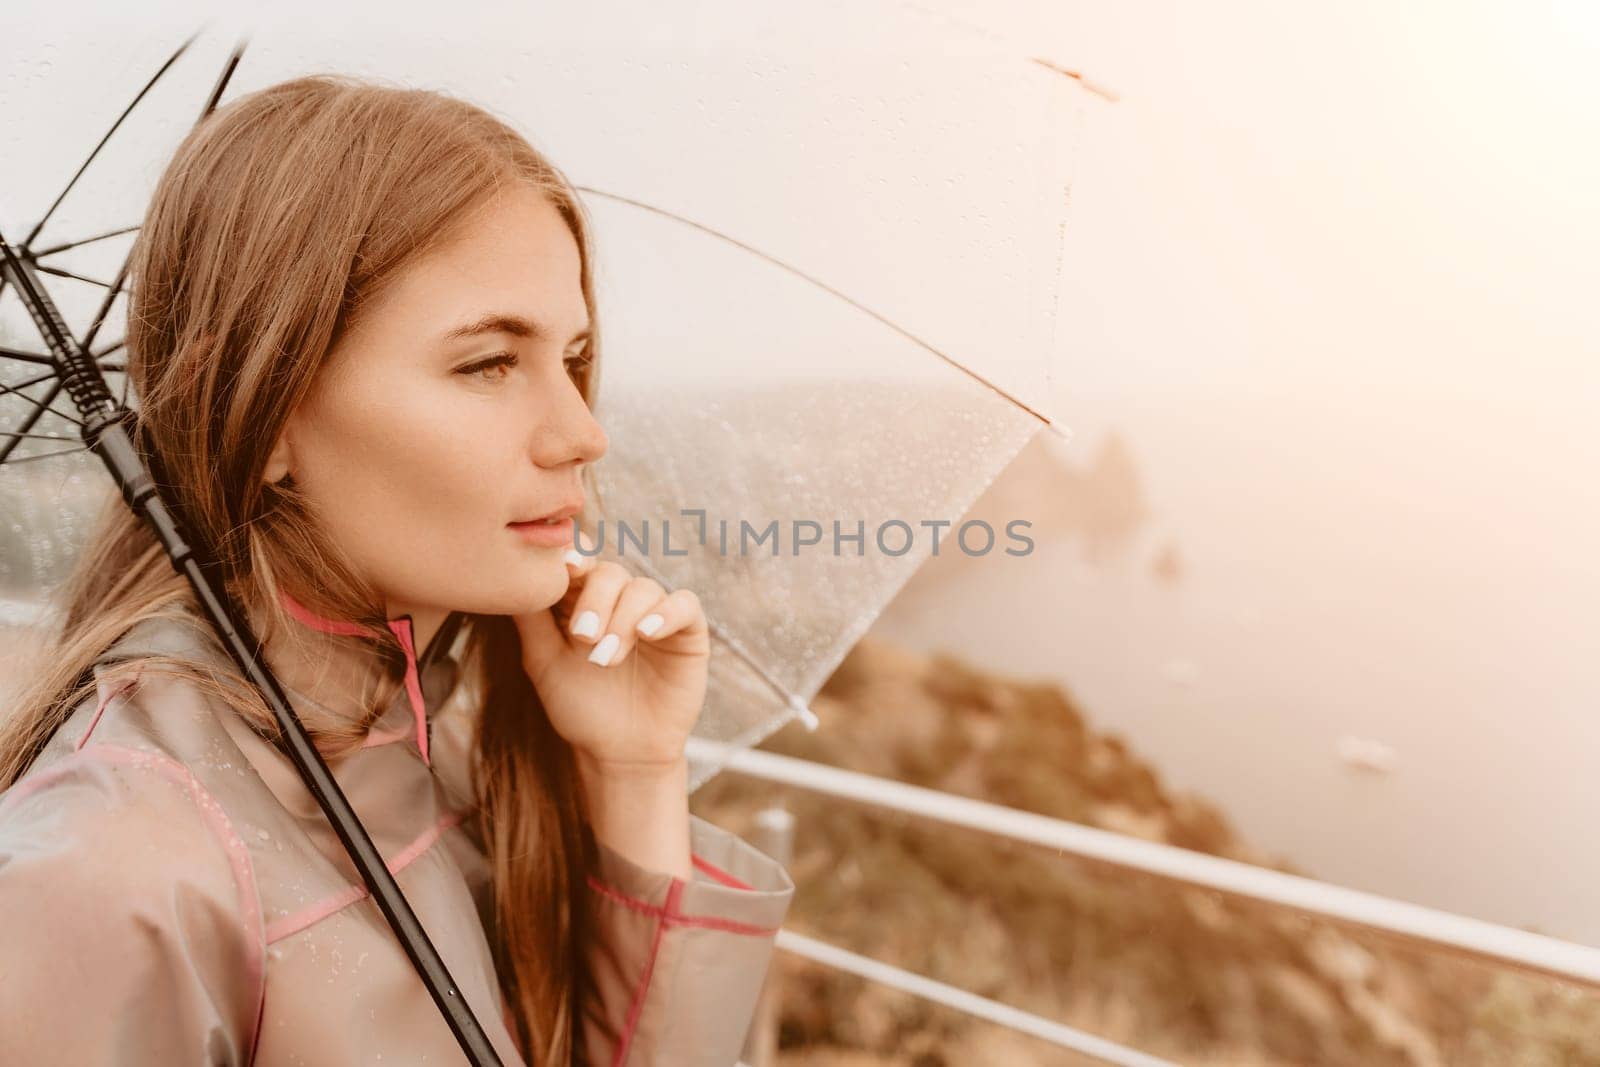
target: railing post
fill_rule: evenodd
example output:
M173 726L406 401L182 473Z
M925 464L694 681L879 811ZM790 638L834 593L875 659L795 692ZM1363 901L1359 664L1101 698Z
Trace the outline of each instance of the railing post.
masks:
M780 984L777 974L779 961L775 953L759 994L751 1025L746 1037L741 1060L750 1067L775 1067L777 1060L777 1048L780 1002ZM751 843L786 868L792 863L795 816L780 805L774 805L757 812Z

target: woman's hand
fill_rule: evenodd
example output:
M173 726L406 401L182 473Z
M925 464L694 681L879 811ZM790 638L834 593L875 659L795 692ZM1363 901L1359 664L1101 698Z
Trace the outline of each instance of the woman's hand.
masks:
M620 775L646 775L655 769L667 774L681 767L685 744L705 699L710 645L708 626L698 597L686 588L667 594L656 581L634 575L621 564L570 551L567 566L571 584L564 598L551 608L514 618L522 640L523 666L540 697L553 726L593 768ZM636 629L640 621L661 620L645 635Z

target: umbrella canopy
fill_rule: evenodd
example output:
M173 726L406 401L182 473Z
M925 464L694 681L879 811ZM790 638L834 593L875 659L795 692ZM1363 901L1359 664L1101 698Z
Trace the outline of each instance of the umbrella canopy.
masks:
M264 34L234 94L319 69L366 74L449 90L493 107L530 132L576 181L595 220L608 347L599 410L614 439L592 520L644 528L635 564L670 588L691 586L704 598L717 640L697 739L723 746L749 744L799 714L856 637L1012 455L1043 425L1065 198L1064 82L1042 64L966 65L970 83L900 35L903 59L867 51L813 51L766 26L712 63L619 57L608 22L604 67L580 70L570 57L599 26L570 11L566 26L479 27L470 49L418 48L418 30ZM146 515L282 726L291 755L473 1062L495 1062L493 1051L361 824L254 650L254 639L205 576L202 545L191 553L142 470L114 406L132 404L120 361L124 266L134 221L198 99L212 107L236 68L202 94L210 65L135 86L157 58L111 27L97 40L74 33L68 75L93 70L102 80L39 107L44 85L58 85L51 40L9 33L11 79L0 104L11 146L57 141L76 119L131 99L86 165L77 167L5 254L9 291L0 291L0 460L13 541L0 556L0 581L10 591L38 590L69 558L97 485L73 449L78 436L92 440L125 496ZM693 517L695 540L651 554L649 526ZM49 166L13 170L13 197L36 198ZM538 42L538 48L486 57L483 41ZM715 753L694 759L691 789L717 769ZM16 232L17 217L0 214L0 232ZM984 532L978 551L995 551L994 531ZM690 152L704 168L675 167ZM30 348L31 324L47 344Z
M1094 103L1073 77L914 12L813 11L775 22L730 3L699 9L700 29L625 31L607 8L493 14L467 36L411 19L381 25L257 26L225 98L308 72L334 70L449 91L486 105L518 125L575 183L594 222L604 352L597 413L612 443L596 470L600 497L587 525L611 557L702 598L716 638L706 705L695 731L691 789L717 770L717 745L749 746L797 715L914 569L934 551L992 555L995 567L1026 545L1006 530L954 529L974 499L1048 420L1059 267L1065 248L1070 170L1081 109ZM8 146L84 142L136 92L182 32L60 34L41 23L7 38L8 66L24 72L0 99ZM36 253L130 226L218 64L234 27L213 28L162 81L29 243ZM20 516L0 564L0 580L15 597L60 575L103 476L67 457L0 468L8 514ZM70 325L84 335L132 238L128 233L39 256ZM51 387L42 367L5 359L0 432L16 430ZM61 403L11 440L12 461L62 450L76 428ZM9 181L2 212L49 204L72 168L58 160ZM10 293L0 294L0 344L24 349L30 325ZM98 336L115 381L120 299ZM717 26L715 48L705 48L703 26ZM26 220L0 214L13 232Z

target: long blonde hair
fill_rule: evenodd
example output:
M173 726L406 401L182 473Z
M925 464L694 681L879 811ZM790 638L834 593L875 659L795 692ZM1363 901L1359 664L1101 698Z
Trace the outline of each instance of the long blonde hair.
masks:
M231 101L186 136L159 181L133 250L127 338L128 369L139 399L136 440L166 495L214 553L229 592L267 635L286 626L279 589L323 615L365 623L373 638L328 637L358 644L384 682L372 703L379 711L399 685L404 653L385 625L384 604L320 530L290 480L272 486L262 480L269 450L336 343L362 308L413 259L448 237L451 227L508 182L536 187L562 215L581 249L583 297L596 324L586 217L564 177L514 129L484 110L448 95L323 74L284 82ZM585 879L592 861L571 748L553 729L521 665L519 636L508 617L468 616L463 678L483 705L477 740L478 824L493 871L496 963L520 1044L539 1064L570 1064L579 1032L575 1005L586 976L577 950L587 924ZM60 636L26 691L0 724L0 790L23 774L56 728L93 689L91 665L117 638L143 619L196 609L190 592L144 525L117 499L111 499L62 592ZM166 668L186 671L271 733L276 725L249 685L173 661ZM333 757L360 744L363 723L324 723L312 728L319 749ZM579 387L593 407L599 354L597 329Z

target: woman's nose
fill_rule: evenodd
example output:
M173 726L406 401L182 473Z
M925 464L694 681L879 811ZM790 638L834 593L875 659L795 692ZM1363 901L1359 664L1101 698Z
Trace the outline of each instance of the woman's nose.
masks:
M582 407L578 421L579 431L576 435L576 446L577 456L583 463L592 463L597 461L605 454L609 443L608 437L586 403Z
M608 436L593 414L582 392L570 378L554 391L557 398L553 406L547 405L536 418L536 425L543 424L535 435L537 456L542 466L556 466L576 460L582 463L596 463L608 449Z

